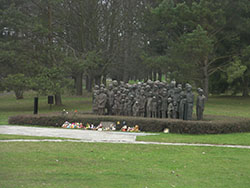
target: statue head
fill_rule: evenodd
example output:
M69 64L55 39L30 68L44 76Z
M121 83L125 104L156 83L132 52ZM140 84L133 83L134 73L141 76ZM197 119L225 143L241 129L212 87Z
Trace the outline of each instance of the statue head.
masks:
M161 81L157 80L153 83L158 86L159 86L160 82Z
M112 82L114 87L117 87L118 85L118 84L117 80L113 80Z
M101 83L100 88L105 88L105 86L106 85L102 84Z
M126 104L129 100L129 98L127 96L125 99Z
M204 93L203 89L199 88L198 87L197 91L200 96L204 94Z
M186 95L184 91L181 91L180 96L182 99L187 97L186 96Z
M176 106L177 106L177 102L175 101L173 101L173 105Z
M153 95L152 91L149 91L149 95L147 96L152 97Z
M150 80L148 80L147 83L152 89L154 82Z
M159 82L158 87L161 88L159 89L164 88L164 83L163 82Z
M129 95L129 99L132 100L134 99L134 95L130 94L132 95Z
M170 96L168 99L168 103L171 103L172 102L172 98Z
M191 92L192 90L192 86L190 84L186 84L186 90L187 92Z
M140 95L143 96L145 96L145 92L142 88L140 91Z
M178 88L181 90L182 90L182 84L178 84L177 87Z
M120 81L120 85L123 87L125 87L125 83L122 81Z
M162 95L164 97L168 96L167 95L167 91L163 90Z
M174 80L172 80L170 84L170 88L173 89L176 85L176 81Z
M126 94L122 94L121 97L123 99L127 98L126 97Z
M128 89L130 84L128 83L126 83L124 87L127 89Z
M104 87L103 91L106 95L108 92L109 91L105 88Z
M98 90L99 88L98 84L97 86L96 84L94 87L95 90Z
M108 86L108 89L111 90L113 89L113 84L111 82Z
M145 91L150 91L151 88L150 85L146 85L145 89L147 90Z

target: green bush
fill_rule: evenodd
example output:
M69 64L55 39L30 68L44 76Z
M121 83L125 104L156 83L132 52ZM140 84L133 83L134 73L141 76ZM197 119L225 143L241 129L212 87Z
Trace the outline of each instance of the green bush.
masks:
M60 127L65 121L74 122L81 122L86 125L88 123L92 124L97 125L102 121L110 121L115 122L119 121L121 124L116 127L119 129L122 127L122 122L125 121L127 126L131 126L139 125L141 131L150 132L162 132L167 127L171 133L176 133L199 134L218 134L225 133L246 132L250 132L250 119L242 118L228 117L216 116L212 116L206 117L206 121L186 121L171 119L144 118L140 117L114 116L99 116L88 114L71 114L67 115L55 114L50 114L48 115L44 114L42 115L23 115L13 116L9 118L9 124L26 125L34 125L49 126Z

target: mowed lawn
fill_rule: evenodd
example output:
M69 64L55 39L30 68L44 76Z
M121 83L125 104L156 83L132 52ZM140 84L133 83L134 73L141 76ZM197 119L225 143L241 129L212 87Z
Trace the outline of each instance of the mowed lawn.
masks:
M250 133L242 133L222 134L212 134L200 135L180 134L170 134L160 133L159 135L139 136L137 136L136 140L139 141L156 142L177 143L182 143L203 144L212 144L231 145L245 145L250 146Z
M211 115L218 115L236 117L245 117L250 118L250 97L241 97L237 96L233 97L229 96L219 96L215 97L209 97L209 99L205 105L205 110L204 114Z
M250 187L250 149L221 148L213 147L172 146L154 145L111 144L91 143L75 143L67 142L57 143L49 142L33 143L15 142L13 143L0 143L0 187L6 188L11 187L31 187L82 187L86 188L113 187L133 187L137 188L180 187ZM233 144L250 145L250 133L244 133L217 135L190 135L168 134L161 133L157 136L138 137L137 140L168 142L203 143L226 144ZM206 105L205 114L212 115L237 116L250 118L250 99L237 97L210 97ZM0 96L0 124L7 124L9 115L24 114L33 114L33 94L29 93L24 100L15 100L14 96L9 95ZM47 97L39 97L39 113L61 112L64 109L71 112L75 110L82 112L91 111L91 97L81 97L63 96L63 106L57 107L53 106L51 111L47 103ZM35 137L16 136L0 135L0 139L13 139L17 138L30 139L35 139Z
M88 143L72 143L67 142L63 143L0 143L0 187L8 188L17 187L33 188L36 187L66 187L101 188L109 187L119 188L123 187L130 188L147 188L186 187L194 188L195 187L211 188L220 187L250 187L250 149L243 149L204 147L162 146L150 145L114 144Z
M33 114L34 106L34 101L35 93L30 92L26 94L25 93L24 99L20 100L16 100L13 94L0 96L0 125L3 124L8 124L8 117L13 115L22 114ZM89 95L83 97L77 96L62 96L62 100L63 104L62 106L58 106L52 105L52 110L48 104L48 100L47 96L40 96L38 102L38 113L40 113L62 112L64 108L67 112L73 112L76 110L82 112L91 112L92 110L92 104L90 94L87 94Z

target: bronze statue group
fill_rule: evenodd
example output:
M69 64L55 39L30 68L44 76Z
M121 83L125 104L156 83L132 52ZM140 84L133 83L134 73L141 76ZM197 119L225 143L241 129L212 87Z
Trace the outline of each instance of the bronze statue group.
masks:
M187 83L183 88L181 84L177 84L177 86L175 81L173 81L169 84L165 82L156 81L154 82L149 80L145 83L139 82L136 84L131 84L125 83L121 81L119 85L116 80L114 80L108 85L107 89L103 83L99 87L97 84L94 88L92 99L93 99L93 113L100 115L110 115L129 116L133 116L155 118L168 118L173 119L192 120L193 109L194 101L194 95L192 91L192 86ZM204 106L206 97L205 97L201 88L198 88L197 91L198 94L196 104L196 114L198 120L202 120L203 116Z

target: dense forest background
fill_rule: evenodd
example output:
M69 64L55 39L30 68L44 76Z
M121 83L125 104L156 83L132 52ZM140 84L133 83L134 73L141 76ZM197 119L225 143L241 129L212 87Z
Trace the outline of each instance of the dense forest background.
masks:
M221 1L215 0L0 0L0 91L13 90L18 100L23 97L23 92L27 90L34 90L41 94L55 94L57 104L61 103L61 94L65 89L70 90L77 95L82 95L83 85L90 92L94 84L106 83L107 78L128 82L130 80L169 80L174 79L179 83L190 83L197 87L202 87L207 95L229 92L234 95L240 93L244 96L248 96L248 91L250 84L250 4L249 0L225 0Z

